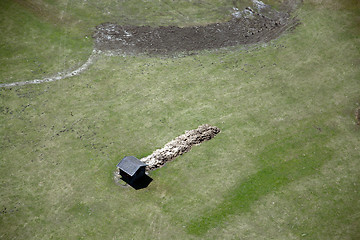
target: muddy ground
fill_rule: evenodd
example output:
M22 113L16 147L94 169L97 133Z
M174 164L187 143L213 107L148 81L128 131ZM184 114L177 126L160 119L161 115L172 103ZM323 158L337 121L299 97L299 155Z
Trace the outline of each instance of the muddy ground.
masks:
M97 26L93 36L95 43L95 48L87 61L76 70L60 72L52 76L33 80L0 84L0 88L42 83L60 80L77 75L84 71L91 65L98 54L104 51L111 54L153 54L172 55L179 52L187 54L207 49L216 49L243 44L252 44L262 42L267 42L279 36L288 29L296 26L300 22L295 18L290 15L303 0L284 0L281 10L277 11L258 0L252 0L252 5L241 10L236 7L238 1L233 1L234 5L231 20L220 23L215 23L203 26L182 27L172 26L153 27L147 26L122 26L115 23L105 23Z
M277 37L286 30L298 24L297 19L290 16L289 11L277 11L259 1L254 0L252 5L242 10L233 7L232 19L226 22L209 24L204 26L181 27L173 26L162 26L158 27L142 26L123 26L112 23L105 23L97 26L93 37L95 40L95 49L105 51L113 51L125 54L137 54L141 53L152 54L172 54L178 52L194 52L207 49L215 49L243 44L252 44L262 42L267 42ZM292 3L291 8L295 8ZM290 9L289 7L284 9Z

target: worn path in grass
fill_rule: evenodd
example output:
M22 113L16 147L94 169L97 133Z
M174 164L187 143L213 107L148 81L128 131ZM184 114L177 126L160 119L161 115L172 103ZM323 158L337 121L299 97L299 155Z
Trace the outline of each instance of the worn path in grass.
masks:
M307 0L297 12L302 23L294 31L266 44L245 48L240 46L216 51L204 51L196 55L181 55L175 58L156 56L100 56L92 67L72 80L0 89L0 239L6 239L271 239L307 240L318 239L360 239L359 164L360 128L355 122L354 111L359 107L360 69L356 68L359 64L359 10L336 8L342 1L331 0L315 1ZM41 45L44 51L37 50L37 66L32 61L34 43L47 38L50 27L42 32L43 25L34 20L31 28L24 28L19 24L11 30L19 41L7 45L12 51L2 52L0 78L15 82L30 77L40 79L46 73L55 73L86 61L92 50L91 40L82 50L76 45L58 40L57 30L53 41ZM73 6L66 9L79 16L89 27L113 20L99 15L105 7L119 3L113 14L128 12L131 19L120 25L146 23L153 26L169 24L179 26L203 25L212 22L226 21L224 12L215 15L210 6L200 17L195 14L206 7L195 4L205 1L143 1L91 0L83 1L45 1L49 3L65 3L56 8L65 11L67 3L85 7L76 13ZM131 154L141 159L187 129L192 129L205 122L220 127L223 133L149 175L155 180L145 189L137 191L117 186L112 179L115 166L123 156ZM192 8L171 8L191 16L189 20L179 17L171 21L173 11L166 12L166 16L157 14L164 11L164 2L171 4L185 3ZM68 58L79 57L64 64L64 58L53 60L50 46L55 46L52 53L67 52ZM65 38L78 43L81 33L77 32ZM43 71L32 73L41 62ZM221 0L208 0L219 5L227 3ZM22 34L24 29L32 29L30 33ZM331 2L330 7L319 2ZM10 15L22 19L24 15Z
M97 55L101 53L101 51L97 50L93 50L92 54L89 57L85 63L75 70L66 72L61 72L54 76L41 79L37 79L26 81L10 83L0 84L0 88L3 87L7 87L22 86L30 84L38 84L43 83L56 81L71 77L76 76L87 70L91 65L95 62Z
M100 24L94 34L95 44L95 48L90 56L85 63L75 70L72 71L60 72L54 76L26 81L0 84L0 87L10 87L44 83L62 80L71 77L76 76L87 70L94 62L97 54L103 51L109 51L113 54L163 54L167 55L182 52L192 52L207 49L216 49L243 44L253 44L261 42L267 42L279 36L290 27L294 27L298 21L294 18L290 17L289 13L275 10L260 1L253 1L251 7L247 7L240 12L236 7L231 20L223 23L215 23L204 26L180 27L172 26L160 27L138 26L123 26L111 23ZM284 10L294 9L296 5L296 0Z

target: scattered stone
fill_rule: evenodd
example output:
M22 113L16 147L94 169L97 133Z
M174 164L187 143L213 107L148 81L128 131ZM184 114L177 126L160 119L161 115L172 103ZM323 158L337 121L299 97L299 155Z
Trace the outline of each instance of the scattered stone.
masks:
M220 131L220 129L214 126L206 124L200 126L194 130L186 131L185 134L181 135L168 143L162 148L156 150L150 155L139 160L148 165L146 170L153 170L162 167L166 162L170 161L178 156L190 151L193 145L197 145L203 142L211 139L217 135Z

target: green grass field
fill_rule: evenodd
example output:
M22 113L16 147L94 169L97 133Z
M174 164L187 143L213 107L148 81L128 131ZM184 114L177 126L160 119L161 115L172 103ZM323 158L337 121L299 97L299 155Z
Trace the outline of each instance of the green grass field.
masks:
M0 89L0 239L360 239L360 128L355 121L355 110L360 107L360 7L358 1L308 0L295 12L302 23L294 30L266 44L233 47L216 51L202 51L198 55L173 57L127 56L102 56L84 74L56 82ZM97 24L108 21L136 25L178 25L183 26L228 20L233 1L212 0L208 1L83 1L51 0L19 1L3 0L0 5L0 84L36 79L80 66L92 52L92 32ZM215 125L223 131L214 138L150 174L154 181L146 189L136 190L115 185L113 178L116 164L126 155L144 157L177 136L204 123ZM281 1L263 1L277 5Z

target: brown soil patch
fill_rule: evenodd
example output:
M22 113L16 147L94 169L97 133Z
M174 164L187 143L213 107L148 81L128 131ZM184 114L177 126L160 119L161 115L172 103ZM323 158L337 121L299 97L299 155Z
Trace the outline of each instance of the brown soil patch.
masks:
M234 8L233 18L229 21L220 23L215 23L203 26L184 27L170 26L153 27L147 26L123 26L112 23L105 23L97 26L94 35L96 49L106 51L108 50L126 54L137 54L141 53L152 54L171 54L177 52L190 52L208 49L215 49L243 44L250 44L269 41L277 37L287 29L296 25L298 21L294 18L290 17L289 13L277 11L259 1L254 0L253 6L240 11L236 8Z
M220 129L214 126L206 124L200 126L194 130L186 131L185 134L181 135L168 143L162 148L155 151L150 155L144 158L140 159L140 160L148 165L146 170L153 170L163 166L166 162L170 161L178 156L190 151L193 145L197 145L203 142L211 139L217 135L220 131Z
M355 113L355 117L356 119L357 125L360 125L360 108L358 108Z

